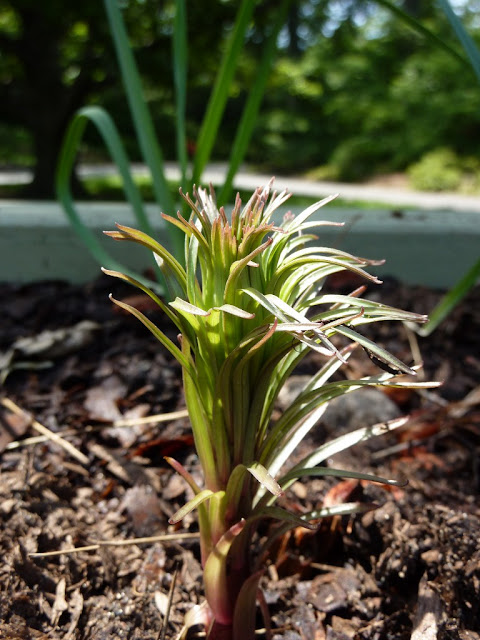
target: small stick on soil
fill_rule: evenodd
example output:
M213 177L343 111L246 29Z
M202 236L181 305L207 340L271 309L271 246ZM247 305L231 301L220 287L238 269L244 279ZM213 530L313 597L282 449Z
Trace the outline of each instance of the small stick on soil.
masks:
M426 573L420 580L418 591L417 611L415 616L414 627L410 640L437 640L438 634L443 617L442 601L439 595L430 585Z
M88 425L84 427L84 432L87 433L95 431L99 431L108 428L124 428L141 425L150 424L156 424L183 418L188 417L188 412L185 408L177 411L166 413L147 416L141 418L121 419L99 425ZM12 450L20 447L42 443L51 439L50 435L43 435L39 436L34 436L11 442L4 448L7 450ZM73 430L64 431L64 436L69 436L74 435L79 432Z
M60 446L78 461L82 464L88 466L89 464L89 458L79 451L70 443L54 432L53 432L33 418L29 413L21 408L8 398L3 398L1 401L2 405L9 410L14 413L21 416L26 416L29 418L31 426L37 431Z
M103 547L116 547L159 542L168 542L182 540L199 539L199 533L177 533L173 534L166 534L150 537L137 538L129 540L109 540L100 541L94 544L65 550L66 549L46 552L32 552L27 555L32 558L49 557L65 554L72 554L89 551L95 551Z
M158 636L158 640L165 640L166 636L166 632L170 614L176 582L178 573L178 563L177 561L175 568L172 578L172 580L169 591L168 598L167 609L164 618L163 623Z
M136 426L142 424L152 424L176 420L177 419L188 417L188 413L187 409L183 409L177 411L166 413L147 416L141 418L121 419L116 420L112 423L111 427L121 427Z

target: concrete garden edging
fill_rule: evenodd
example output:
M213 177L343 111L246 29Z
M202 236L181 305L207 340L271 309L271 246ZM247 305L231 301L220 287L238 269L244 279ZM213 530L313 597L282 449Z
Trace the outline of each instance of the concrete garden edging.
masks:
M338 248L363 257L379 259L386 258L386 264L375 269L376 274L393 276L408 284L415 284L438 288L450 287L473 265L480 255L480 205L478 211L382 210L366 210L358 208L339 208L328 205L316 213L316 219L346 223L341 227L324 227L317 232L321 244ZM90 281L99 275L100 267L71 227L60 205L54 202L0 201L0 280L20 283L51 279L59 279L78 283ZM111 256L132 269L143 271L150 264L146 250L130 244L116 243L102 234L102 230L113 229L116 222L137 226L129 206L123 203L98 203L80 204L78 209L82 219L94 233ZM161 219L157 205L146 205L147 213L160 239L166 235L166 223Z

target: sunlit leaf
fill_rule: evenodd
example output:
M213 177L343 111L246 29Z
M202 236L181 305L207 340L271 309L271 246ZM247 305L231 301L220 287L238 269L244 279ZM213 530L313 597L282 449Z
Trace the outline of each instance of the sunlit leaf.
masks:
M174 515L169 518L169 523L174 524L180 521L188 514L195 509L205 501L210 499L215 494L210 490L206 489L197 494L193 498L177 511Z

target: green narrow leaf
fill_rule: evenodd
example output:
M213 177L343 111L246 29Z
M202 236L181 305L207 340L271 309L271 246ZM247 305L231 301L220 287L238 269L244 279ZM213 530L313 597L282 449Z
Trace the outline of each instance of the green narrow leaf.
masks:
M367 505L359 503L344 503L344 504L326 507L313 511L304 514L300 517L302 521L299 525L293 521L287 521L276 529L266 540L262 546L262 552L258 557L263 558L276 540L290 530L299 526L305 527L313 530L319 528L315 525L313 526L307 521L312 520L316 520L328 517L348 515L359 513L363 513L372 509L372 505Z
M187 13L185 0L176 0L175 5L175 13L173 37L172 41L173 49L173 66L175 93L176 115L176 128L177 158L179 163L181 176L181 187L185 192L187 189L187 147L186 124L187 80L188 56L187 27Z
M427 28L409 14L398 7L394 3L389 0L376 0L377 4L385 7L411 27L415 31L416 31L438 46L446 51L453 57L464 64L468 64L467 60L453 48L433 32Z
M133 179L130 169L130 162L120 137L113 121L107 112L99 107L93 106L79 109L72 119L67 129L60 152L56 172L56 194L74 230L98 262L112 269L132 273L111 257L94 234L83 222L76 208L71 190L71 178L80 146L86 127L90 123L96 128L106 145L110 155L116 166L122 179L123 188L140 228L146 233L152 234L153 230L146 215L140 193ZM135 274L137 280L147 283L154 288L161 290L161 286L145 279L141 275ZM161 279L161 274L155 266L156 271Z
M186 274L184 269L178 261L164 246L159 243L150 235L136 229L123 225L117 223L117 227L120 231L104 231L105 234L119 241L132 241L142 245L149 249L156 256L160 258L158 264L167 277L169 271L174 277L182 291L186 293ZM168 268L168 271L164 271L164 262Z
M272 238L270 237L262 244L252 251L245 257L232 263L230 268L230 272L225 287L225 299L233 300L237 291L237 284L240 276L243 270L248 267L253 258L262 253L272 242Z
M264 466L257 462L254 462L246 468L251 474L261 485L263 487L270 491L274 496L278 497L282 496L284 492L280 486L274 478L270 474Z
M243 294L244 292L259 304L276 318L283 322L288 323L288 318L283 312L269 297L264 295L260 292L250 287L248 287L240 290Z
M149 111L143 96L143 89L140 77L133 54L130 47L129 40L122 17L120 6L117 0L104 0L104 2L124 86L142 156L149 167L152 175L153 187L159 204L167 210L173 210L173 202L165 178L163 159Z
M171 310L155 293L141 282L128 275L121 272L106 269L102 267L102 272L109 276L121 279L138 288L148 295L177 327L181 332L183 329L179 322L178 318Z
M289 484L291 480L295 480L304 477L331 477L348 478L368 481L391 486L398 486L400 487L408 485L408 480L404 479L401 480L385 478L377 475L354 471L337 469L326 467L310 467L306 468L296 469L295 471L289 472L282 477L282 485Z
M283 0L282 4L277 8L275 20L270 34L268 37L260 63L256 69L254 85L250 88L248 99L236 129L236 135L231 150L228 169L219 198L219 202L224 203L228 201L232 193L233 180L245 156L253 131L258 119L258 114L262 99L263 99L273 60L276 52L278 35L283 26L291 0Z
M169 518L169 523L173 524L177 523L182 520L185 516L207 500L211 498L215 495L212 491L208 489L204 489L197 494L174 514L174 515Z
M308 218L321 208L338 197L338 194L333 194L322 199L312 204L299 214L290 219L289 221L285 222L283 226L286 232L290 235L291 233L300 231ZM314 223L315 226L344 226L344 223L338 223L330 221L319 221ZM285 236L279 236L279 240L281 243Z
M180 475L184 478L195 494L196 495L200 494L201 490L195 481L193 477L183 466L183 465L173 458L166 456L164 458L169 465Z
M472 67L479 81L480 81L480 52L474 41L466 30L461 21L453 10L452 6L448 0L438 0L438 2L450 23L450 24L468 57Z
M210 157L227 100L231 84L242 49L246 33L255 5L255 0L242 0L237 13L236 21L227 46L206 111L197 142L197 148L195 156L192 182L197 185L200 181L202 173Z
M206 486L214 491L218 491L222 486L221 478L228 477L230 468L230 453L226 439L226 433L220 432L212 434L212 426L209 421L207 411L204 405L205 395L204 391L201 387L201 382L198 375L194 376L183 376L184 392L190 418L196 448L204 475ZM183 347L187 352L187 346L182 343Z
M299 469L315 467L334 455L351 447L360 442L368 440L373 437L383 435L403 426L408 422L409 416L391 420L387 422L381 423L371 426L364 427L338 437L331 441L326 443L307 456L291 469L288 473L293 475ZM285 488L284 478L280 478L280 485Z
M366 338L357 332L350 328L345 326L336 326L334 331L341 334L358 343L366 349L370 353L374 354L374 356L378 358L380 362L384 362L396 369L395 373L398 373L402 372L409 375L416 375L416 372L411 368L406 365L392 354L387 351L372 341Z
M225 304L218 307L212 308L217 311L222 311L231 315L244 319L253 319L255 316L255 314L246 311L234 305L229 304Z
M423 327L419 328L415 327L415 329L419 335L425 337L431 334L452 311L476 284L480 277L480 258L473 266L441 300L430 314L428 322Z
M195 374L191 364L185 357L180 349L152 322L143 314L134 307L124 302L117 300L110 294L110 300L118 306L132 314L146 326L157 339L174 357L189 375L190 377L194 378Z
M184 300L177 297L175 300L169 303L171 307L182 312L182 313L187 314L198 316L206 317L210 315L210 310L206 311Z
M261 570L249 576L242 585L236 601L233 622L233 640L243 640L246 638L252 638L255 636L256 622L256 603L259 581L263 574Z

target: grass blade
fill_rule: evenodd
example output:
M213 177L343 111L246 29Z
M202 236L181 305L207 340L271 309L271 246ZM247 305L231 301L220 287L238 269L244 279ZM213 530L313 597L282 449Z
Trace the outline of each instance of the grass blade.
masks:
M188 46L187 39L187 17L185 0L176 0L176 7L172 45L173 47L173 68L175 92L176 114L176 127L177 159L179 164L181 176L180 184L183 191L187 192L187 162L186 111L187 87Z
M238 10L235 24L210 98L197 142L197 150L195 156L192 180L194 184L198 184L201 178L202 173L210 157L213 146L217 136L218 130L228 97L231 84L244 41L246 32L255 6L255 0L243 0Z
M284 24L290 0L284 0L277 11L277 16L267 41L261 61L256 71L255 81L250 91L248 99L243 111L241 119L238 125L229 160L229 166L222 189L219 196L219 202L224 203L231 197L233 180L245 156L257 119L258 113L276 51L278 33Z
M188 514L207 500L209 500L214 494L211 490L205 489L197 494L189 501L180 508L174 515L169 518L169 524L175 524L179 522Z
M73 118L67 130L60 153L57 167L56 180L56 193L74 230L98 262L111 269L126 271L102 246L99 240L88 227L84 224L77 211L71 190L70 182L75 162L83 135L87 124L91 123L95 126L106 145L112 159L117 167L123 182L123 186L126 197L132 208L138 224L142 230L149 234L153 234L152 228L146 215L140 193L133 179L130 169L130 163L119 134L112 119L104 109L96 106L81 108ZM158 290L163 290L161 286L144 278L140 275L134 274L136 279ZM160 279L162 273L153 262Z
M420 22L388 0L376 0L376 3L384 7L389 10L395 15L401 19L415 31L422 35L427 39L446 51L456 59L464 64L468 64L467 59L433 32L423 25ZM443 0L439 0L440 4Z
M106 10L124 85L138 141L142 155L151 172L152 185L158 205L165 211L174 211L174 205L165 176L164 162L162 152L158 143L152 119L143 95L143 91L140 76L129 43L128 37L117 0L104 0ZM181 257L183 250L183 236L174 228L171 232L171 238L175 254Z
M471 65L479 81L480 81L480 51L471 37L466 30L462 22L454 12L451 5L448 0L438 0L438 3L442 9L462 46L467 55Z
M440 301L430 314L429 319L425 326L418 328L415 325L415 329L420 336L425 337L431 334L451 312L475 285L480 277L480 258L472 267Z
M111 30L118 61L135 129L142 154L151 171L154 191L157 199L166 209L173 210L173 204L164 175L163 159L160 147L156 142L156 137L151 117L143 97L143 90L138 70L129 43L128 37L121 14L119 3L115 0L104 0L105 7Z

